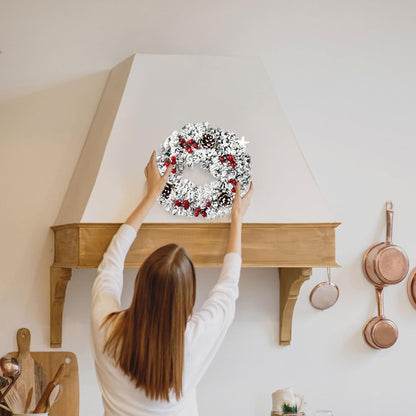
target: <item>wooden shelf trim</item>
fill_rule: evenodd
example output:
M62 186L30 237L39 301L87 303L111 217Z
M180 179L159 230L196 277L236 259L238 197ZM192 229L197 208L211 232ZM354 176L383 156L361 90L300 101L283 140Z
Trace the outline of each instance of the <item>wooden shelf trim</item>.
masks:
M338 267L335 258L335 230L339 223L301 223L293 224L271 223L243 223L242 236L242 255L244 268L280 268L280 344L285 345L290 344L293 311L301 284L310 277L312 267ZM54 262L50 270L51 316L51 347L62 347L62 318L67 284L71 277L72 268L97 268L109 243L119 227L120 223L79 223L54 226L55 248ZM169 243L175 243L186 248L196 267L220 267L225 253L230 223L189 224L177 223L144 223L127 255L125 263L125 268L138 268L149 254L157 248Z

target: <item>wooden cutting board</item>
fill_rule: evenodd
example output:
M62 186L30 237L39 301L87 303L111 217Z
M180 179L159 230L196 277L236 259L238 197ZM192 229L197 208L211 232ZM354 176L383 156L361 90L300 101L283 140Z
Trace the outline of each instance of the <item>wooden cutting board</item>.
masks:
M49 413L50 416L79 416L79 388L78 367L76 355L72 352L58 351L48 351L44 352L31 352L31 355L36 362L45 370L48 383L53 378L59 367L64 361L66 365L61 381L63 389L62 395L56 403L54 404ZM17 358L18 352L9 353Z
M28 410L34 410L37 402L40 398L47 384L47 376L45 371L41 364L40 364L31 356L30 349L31 334L27 328L21 328L17 331L18 359L22 368L20 377L17 380L14 387L17 391L21 391L21 386L23 386L23 391L26 392L32 391L31 398L32 396L31 404Z

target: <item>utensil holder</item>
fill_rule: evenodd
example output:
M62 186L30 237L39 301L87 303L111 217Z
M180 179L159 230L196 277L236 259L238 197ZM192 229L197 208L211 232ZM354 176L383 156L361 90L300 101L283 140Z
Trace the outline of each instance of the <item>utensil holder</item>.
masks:
M32 413L25 413L21 414L13 413L12 416L33 416L34 414ZM39 413L35 415L39 416L49 416L49 413Z

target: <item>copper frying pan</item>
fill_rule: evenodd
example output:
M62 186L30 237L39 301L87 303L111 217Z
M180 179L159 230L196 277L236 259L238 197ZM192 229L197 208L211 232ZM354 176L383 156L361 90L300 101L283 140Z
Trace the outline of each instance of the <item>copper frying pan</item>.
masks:
M411 272L409 276L407 288L408 296L410 301L412 305L416 308L416 268L411 271Z
M398 336L398 329L394 322L384 317L383 292L383 287L376 287L377 300L378 306L378 316L374 317L367 322L363 329L364 338L369 346L375 349L382 349L391 347L397 340Z
M393 205L391 201L386 202L386 215L387 219L386 236L386 242L379 243L372 246L367 250L363 258L363 271L368 280L373 284L377 286L383 287L387 285L400 283L407 275L409 268L409 261L405 252L399 246L392 244L393 210Z

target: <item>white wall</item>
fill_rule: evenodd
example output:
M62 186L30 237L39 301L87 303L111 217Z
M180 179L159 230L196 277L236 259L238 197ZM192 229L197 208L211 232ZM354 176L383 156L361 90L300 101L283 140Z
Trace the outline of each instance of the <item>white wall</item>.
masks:
M341 290L341 298L334 308L323 312L312 310L307 298L314 285L325 277L323 270L316 270L311 280L303 285L295 312L292 347L278 347L278 281L273 270L243 270L236 319L220 352L199 388L200 416L235 414L251 416L269 414L272 390L290 385L305 395L310 413L321 407L332 408L336 416L367 415L388 416L415 408L413 362L416 339L416 313L406 298L405 283L386 289L386 314L399 325L399 341L387 351L373 351L364 344L360 328L376 311L374 290L361 274L361 255L369 245L384 238L384 202L391 198L396 206L394 241L407 250L412 268L415 264L416 244L414 239L416 198L411 184L415 176L414 151L415 71L416 7L412 1L387 2L359 1L315 1L173 2L107 2L98 1L65 3L46 1L30 7L24 1L1 6L1 49L0 162L2 274L0 298L2 309L1 353L15 349L15 331L24 325L32 330L32 349L48 349L49 335L49 291L48 268L52 261L51 233L47 229L55 220L107 76L104 72L132 52L243 55L258 55L262 58L307 159L335 218L343 222L337 233L338 262L344 267L332 273ZM81 416L99 414L100 405L88 343L88 319L89 293L94 276L93 270L78 270L68 286L63 329L64 349L76 352L80 363ZM199 275L199 298L203 297L215 280L214 270L202 270ZM126 273L126 303L132 290L133 272Z

